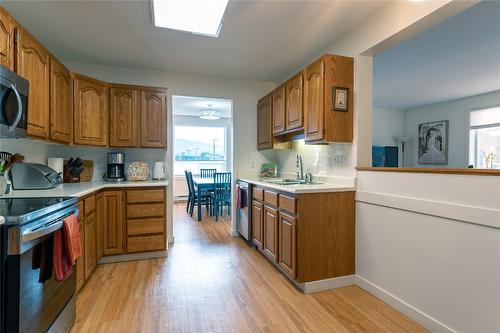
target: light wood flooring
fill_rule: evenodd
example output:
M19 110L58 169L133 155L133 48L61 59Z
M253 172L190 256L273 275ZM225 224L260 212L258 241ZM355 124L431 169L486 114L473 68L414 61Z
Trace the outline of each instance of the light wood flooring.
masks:
M299 291L260 254L241 240L230 236L230 223L227 219L218 221L205 217L202 223L196 222L185 213L185 205L175 204L174 209L174 226L175 244L169 250L168 258L112 264L100 265L79 293L77 300L77 320L71 332L302 332L428 332L420 326L368 293L355 286L306 295Z

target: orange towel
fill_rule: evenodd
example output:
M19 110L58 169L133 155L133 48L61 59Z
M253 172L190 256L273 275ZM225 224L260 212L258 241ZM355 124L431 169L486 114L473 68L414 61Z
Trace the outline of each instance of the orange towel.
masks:
M76 264L76 259L80 257L81 255L80 240L80 236L78 223L77 216L73 214L65 218L63 228L66 242L65 245L70 257L72 265Z
M56 281L62 281L72 274L72 267L75 263L77 258L81 256L80 241L80 237L77 218L76 215L72 215L65 218L63 223L63 227L54 233L53 256L53 267Z
M65 237L63 229L59 229L54 233L53 254L53 268L56 282L59 282L64 280L71 275L72 271L72 265L70 256L65 245Z

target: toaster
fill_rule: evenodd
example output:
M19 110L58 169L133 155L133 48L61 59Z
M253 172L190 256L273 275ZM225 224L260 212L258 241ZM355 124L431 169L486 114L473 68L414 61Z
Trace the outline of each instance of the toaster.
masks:
M15 163L10 170L10 176L12 184L14 190L40 190L53 188L63 182L61 175L51 168L42 164L34 163Z

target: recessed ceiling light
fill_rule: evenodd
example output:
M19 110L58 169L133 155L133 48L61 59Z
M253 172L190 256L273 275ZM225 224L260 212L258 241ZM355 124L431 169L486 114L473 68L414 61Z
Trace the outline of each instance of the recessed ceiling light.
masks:
M153 18L155 26L176 30L184 31L212 37L217 37L222 26L223 17L229 0L152 0Z

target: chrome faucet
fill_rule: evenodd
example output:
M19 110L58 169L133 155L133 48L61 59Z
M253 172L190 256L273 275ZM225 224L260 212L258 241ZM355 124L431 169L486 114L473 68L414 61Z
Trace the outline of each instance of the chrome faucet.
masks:
M296 159L296 179L301 181L304 180L303 165L302 156L299 154L297 154Z

